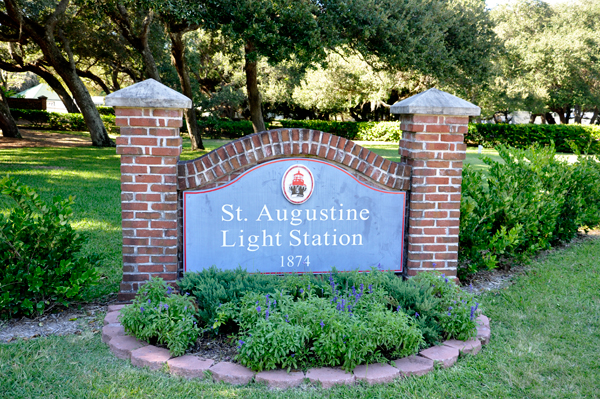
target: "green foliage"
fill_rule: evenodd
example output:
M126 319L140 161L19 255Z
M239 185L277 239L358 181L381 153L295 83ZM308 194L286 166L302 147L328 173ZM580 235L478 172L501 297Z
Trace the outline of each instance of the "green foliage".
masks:
M469 124L468 132L465 136L465 141L486 147L493 147L501 144L518 148L526 148L536 143L542 146L550 146L553 142L557 151L569 153L573 152L573 148L581 152L600 154L600 126L586 125L573 125L501 124Z
M415 353L419 348L429 346L450 338L467 339L474 336L476 327L470 308L476 306L471 295L459 289L455 283L437 275L426 276L404 281L393 273L384 273L375 269L369 273L348 272L340 273L334 271L328 276L307 274L278 276L250 274L240 269L233 271L220 271L214 267L198 273L187 273L181 283L182 290L196 296L202 321L214 332L223 333L237 332L240 337L239 361L256 370L283 368L300 368L319 365L338 366L350 370L358 364L385 361ZM455 311L447 315L449 306L456 307Z
M401 137L402 133L399 122L343 122L315 120L282 120L279 121L284 128L299 128L317 130L337 135L352 140L379 141L399 141Z
M254 133L251 121L244 120L240 121L232 121L226 118L211 118L198 121L199 129L207 136L211 138L231 138L233 139ZM265 123L266 130L269 128L269 124Z
M304 368L310 365L339 366L349 371L359 364L383 361L387 358L398 358L416 353L422 342L420 331L406 314L389 310L381 301L382 293L377 291L357 293L335 291L336 296L320 297L312 290L307 290L295 301L293 296L281 291L272 296L259 296L254 293L247 294L241 302L239 315L237 320L242 328L238 359L243 364L255 370L273 369L278 367L293 368Z
M166 345L172 356L182 356L188 347L196 342L200 331L196 322L197 312L193 299L173 293L173 288L169 286L160 278L154 278L142 286L131 304L124 307L121 311L121 322L127 332L132 334L138 339L154 343Z
M8 318L20 315L30 316L42 313L57 304L66 305L81 298L83 289L96 281L98 277L92 259L80 256L79 252L86 240L75 232L69 223L72 213L73 197L65 200L55 197L50 204L43 201L35 191L11 178L5 176L0 182L1 193L13 199L17 205L7 216L0 214L0 318Z
M110 115L114 116L115 115L115 111L114 107L98 106L96 107L101 116L102 115Z
M72 131L86 131L87 127L83 115L79 113L65 113L51 112L40 110L29 110L13 109L11 112L14 118L26 120L34 127L39 128L47 128L55 130ZM108 132L114 134L119 134L119 129L115 123L114 109L111 107L99 107L107 110L112 109L114 114L107 111L101 112L101 118Z
M488 172L476 171L467 166L463 171L459 255L460 264L459 275L463 277L478 270L495 268L503 258L525 259L540 250L548 248L553 242L571 239L580 227L592 227L600 224L600 193L597 182L600 177L600 165L596 158L580 156L574 165L556 158L553 146L545 148L532 147L524 150L498 146L498 152L504 163L497 162L482 156L483 161L490 166Z

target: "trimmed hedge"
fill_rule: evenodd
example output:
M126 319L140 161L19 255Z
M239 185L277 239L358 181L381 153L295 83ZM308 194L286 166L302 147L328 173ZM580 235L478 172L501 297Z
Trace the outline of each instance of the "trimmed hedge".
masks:
M26 120L31 123L32 127L39 128L46 128L54 130L73 131L88 131L83 115L79 113L65 113L51 112L40 110L11 109L11 113L15 119L19 119ZM115 116L102 111L100 116L108 132L114 134L119 134L119 129L115 124ZM108 107L100 107L103 108L110 108Z
M210 138L218 139L223 137L235 139L247 135L254 133L251 121L244 120L240 121L232 121L228 119L219 119L211 118L209 119L199 120L198 125L201 131ZM265 126L268 131L269 128L269 123L265 122Z
M396 142L400 140L402 134L399 122L343 122L331 121L309 120L282 120L279 121L284 128L298 128L318 130L330 133L353 140L376 141L389 141Z
M600 126L586 125L547 125L525 124L469 124L468 132L465 137L465 142L486 147L494 147L500 144L520 148L525 148L536 143L542 146L549 146L553 141L557 152L573 153L572 145L579 151L594 154L600 154Z

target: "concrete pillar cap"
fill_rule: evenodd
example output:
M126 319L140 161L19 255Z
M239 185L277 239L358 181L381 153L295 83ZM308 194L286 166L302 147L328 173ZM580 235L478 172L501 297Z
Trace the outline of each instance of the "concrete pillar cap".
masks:
M453 95L437 89L432 88L428 90L393 104L390 109L391 114L414 114L437 115L470 116L479 116L481 112L481 108L467 101Z
M192 102L189 98L178 92L160 83L153 79L148 79L112 93L105 97L105 106L136 108L164 108L187 109L192 108Z

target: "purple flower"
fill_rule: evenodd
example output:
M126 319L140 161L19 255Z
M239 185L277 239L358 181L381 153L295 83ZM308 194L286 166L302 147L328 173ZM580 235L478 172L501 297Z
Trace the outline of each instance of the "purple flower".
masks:
M243 340L239 340L239 344L237 348L240 349L245 342Z
M371 283L368 287L369 291L369 293L372 293L372 287Z
M364 284L361 283L360 286L360 295L362 296L364 289Z
M471 283L469 286L469 292L472 293L473 291L473 287Z
M276 302L277 303L275 299L273 302L273 306L276 306Z
M451 316L451 314L452 313L448 312L448 316Z
M434 269L436 267L436 263L435 263L432 264Z
M167 310L169 307L167 304L164 304L164 308Z
M288 324L289 323L288 314L286 314L285 316L285 320Z
M452 310L453 308L454 307L450 306L449 305L448 310Z
M320 325L323 330L324 324L323 319L321 319L320 324Z
M308 291L312 290L311 289L310 283L308 283Z
M257 306L256 309L259 314L261 311L261 307L259 306Z
M295 357L295 354L293 353L292 352L291 357Z
M148 301L149 305L151 302L151 300L149 298Z
M265 317L267 321L269 317L269 308L267 308L265 313Z
M415 318L418 318L419 317L419 313L416 312L415 314Z
M187 306L185 306L184 309L185 312L187 310Z
M401 307L399 304L396 310L398 313L400 311Z
M145 312L144 311L144 308L142 307L140 307L141 313Z
M352 292L355 297L356 295L356 289L354 285L352 287Z
M441 274L441 278L444 278L445 277L445 273L443 274Z
M197 323L195 320L193 324L196 325Z
M449 282L448 278L445 278L445 282L448 283Z
M301 295L302 293L303 295L304 291L301 287L300 292Z
M470 320L473 320L474 319L474 315L475 311L476 310L474 306L471 306L471 309Z

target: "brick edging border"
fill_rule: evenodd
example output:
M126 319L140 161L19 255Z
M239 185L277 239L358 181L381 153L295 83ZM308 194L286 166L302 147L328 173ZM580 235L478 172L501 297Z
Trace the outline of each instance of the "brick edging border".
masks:
M382 364L359 365L351 373L335 368L326 367L309 369L306 373L300 371L288 373L284 370L270 370L257 373L239 364L228 362L214 363L213 359L202 359L193 355L186 355L178 357L171 357L168 350L151 345L125 334L123 326L119 322L118 318L120 311L125 305L110 305L105 318L102 333L102 341L107 344L114 355L121 359L128 359L135 366L158 370L167 365L170 373L188 378L205 378L208 370L215 382L225 382L237 385L246 385L253 381L266 383L269 387L285 389L297 386L307 379L314 384L320 383L323 388L329 388L335 385L352 385L357 381L364 381L370 385L391 382L400 377L416 376L424 375L434 370L434 364L439 363L442 368L452 367L460 355L477 355L483 346L489 342L491 334L489 319L482 314L477 317L477 337L468 341L450 340L444 341L441 345L428 348L415 355L393 361L394 365Z

